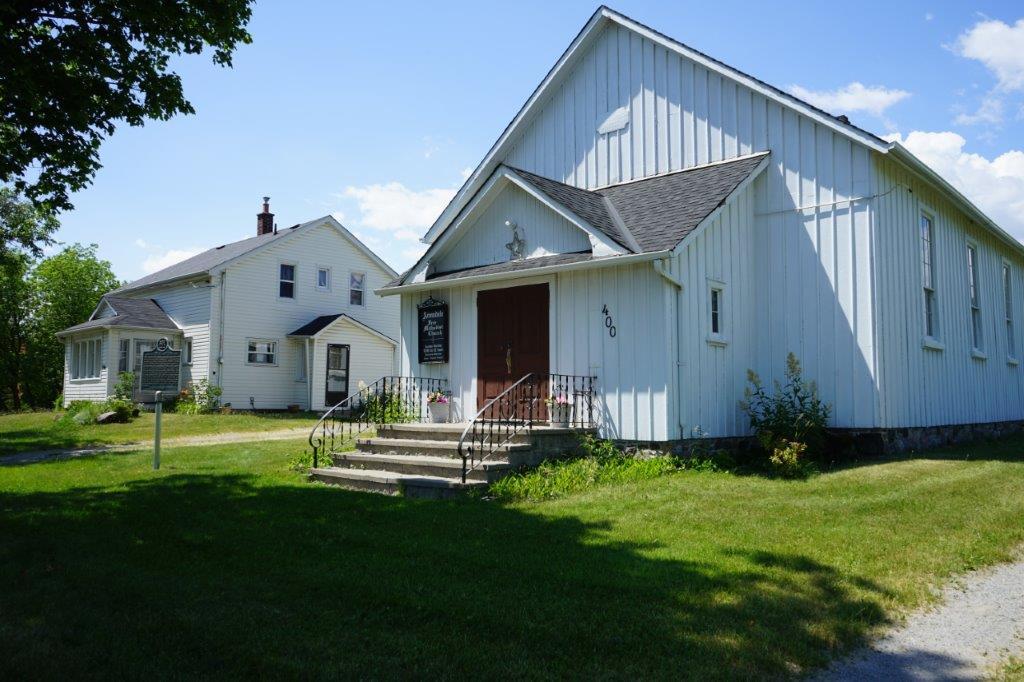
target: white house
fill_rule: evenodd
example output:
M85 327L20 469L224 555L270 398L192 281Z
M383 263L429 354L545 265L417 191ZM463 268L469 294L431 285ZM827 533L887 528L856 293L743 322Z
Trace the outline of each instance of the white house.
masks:
M1024 247L901 145L885 140L602 6L590 19L426 234L428 249L417 264L378 293L401 299L401 373L448 379L457 412L468 419L492 396L527 372L595 376L599 419L604 436L641 441L671 441L692 436L696 428L714 437L746 435L748 420L738 406L750 367L768 381L781 377L788 351L795 352L833 410L834 426L855 429L893 429L1015 422L1024 419L1024 370L1020 366L1024 304ZM420 363L417 306L427 299L448 303L450 334L447 362Z
M278 231L265 198L262 213L257 216L257 236L219 246L130 283L104 296L89 320L59 333L66 346L64 401L101 400L111 393L120 371L135 371L137 383L143 352L154 348L160 338L166 338L172 348L181 350L180 388L204 377L223 390L221 401L240 409L282 409L290 405L317 411L343 400L361 381L370 382L395 372L400 304L372 293L397 275L387 264L330 215Z

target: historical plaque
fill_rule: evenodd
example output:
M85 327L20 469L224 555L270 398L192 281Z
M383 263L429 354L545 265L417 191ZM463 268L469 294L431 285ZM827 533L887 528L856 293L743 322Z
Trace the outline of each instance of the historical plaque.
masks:
M155 350L143 352L139 381L139 389L144 392L159 391L178 393L180 383L181 351L171 349L167 343L166 339L160 339Z
M449 359L449 307L447 302L430 299L418 305L418 358L420 364L437 363L447 363Z

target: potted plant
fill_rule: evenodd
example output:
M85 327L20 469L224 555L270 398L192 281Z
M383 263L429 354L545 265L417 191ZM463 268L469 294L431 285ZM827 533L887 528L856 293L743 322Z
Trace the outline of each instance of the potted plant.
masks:
M427 397L428 409L432 423L444 423L449 422L451 397L449 392L441 391L436 391L431 393Z
M557 424L564 427L568 425L571 419L572 403L566 395L562 394L553 395L545 399L549 414L549 421L553 424Z

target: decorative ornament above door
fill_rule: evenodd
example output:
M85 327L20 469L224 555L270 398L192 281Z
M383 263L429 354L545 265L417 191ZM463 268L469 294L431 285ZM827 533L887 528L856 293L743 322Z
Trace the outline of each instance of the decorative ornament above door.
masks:
M504 224L512 230L513 236L512 241L504 245L510 251L510 260L519 260L524 258L524 254L526 243L521 236L517 225L514 221L506 220Z

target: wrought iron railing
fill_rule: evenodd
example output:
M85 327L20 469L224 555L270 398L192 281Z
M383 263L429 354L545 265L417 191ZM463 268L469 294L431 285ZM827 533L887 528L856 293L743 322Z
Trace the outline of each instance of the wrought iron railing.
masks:
M372 428L383 423L424 421L427 396L437 391L447 392L448 380L408 376L385 376L363 388L327 410L310 432L309 442L312 450L314 468L318 468L320 455L337 451L338 447L353 441Z
M479 466L525 430L531 430L535 424L544 423L575 428L591 428L595 427L594 412L594 393L595 377L578 375L529 373L510 385L484 405L462 432L457 449L462 460L462 483L466 482L469 472Z

